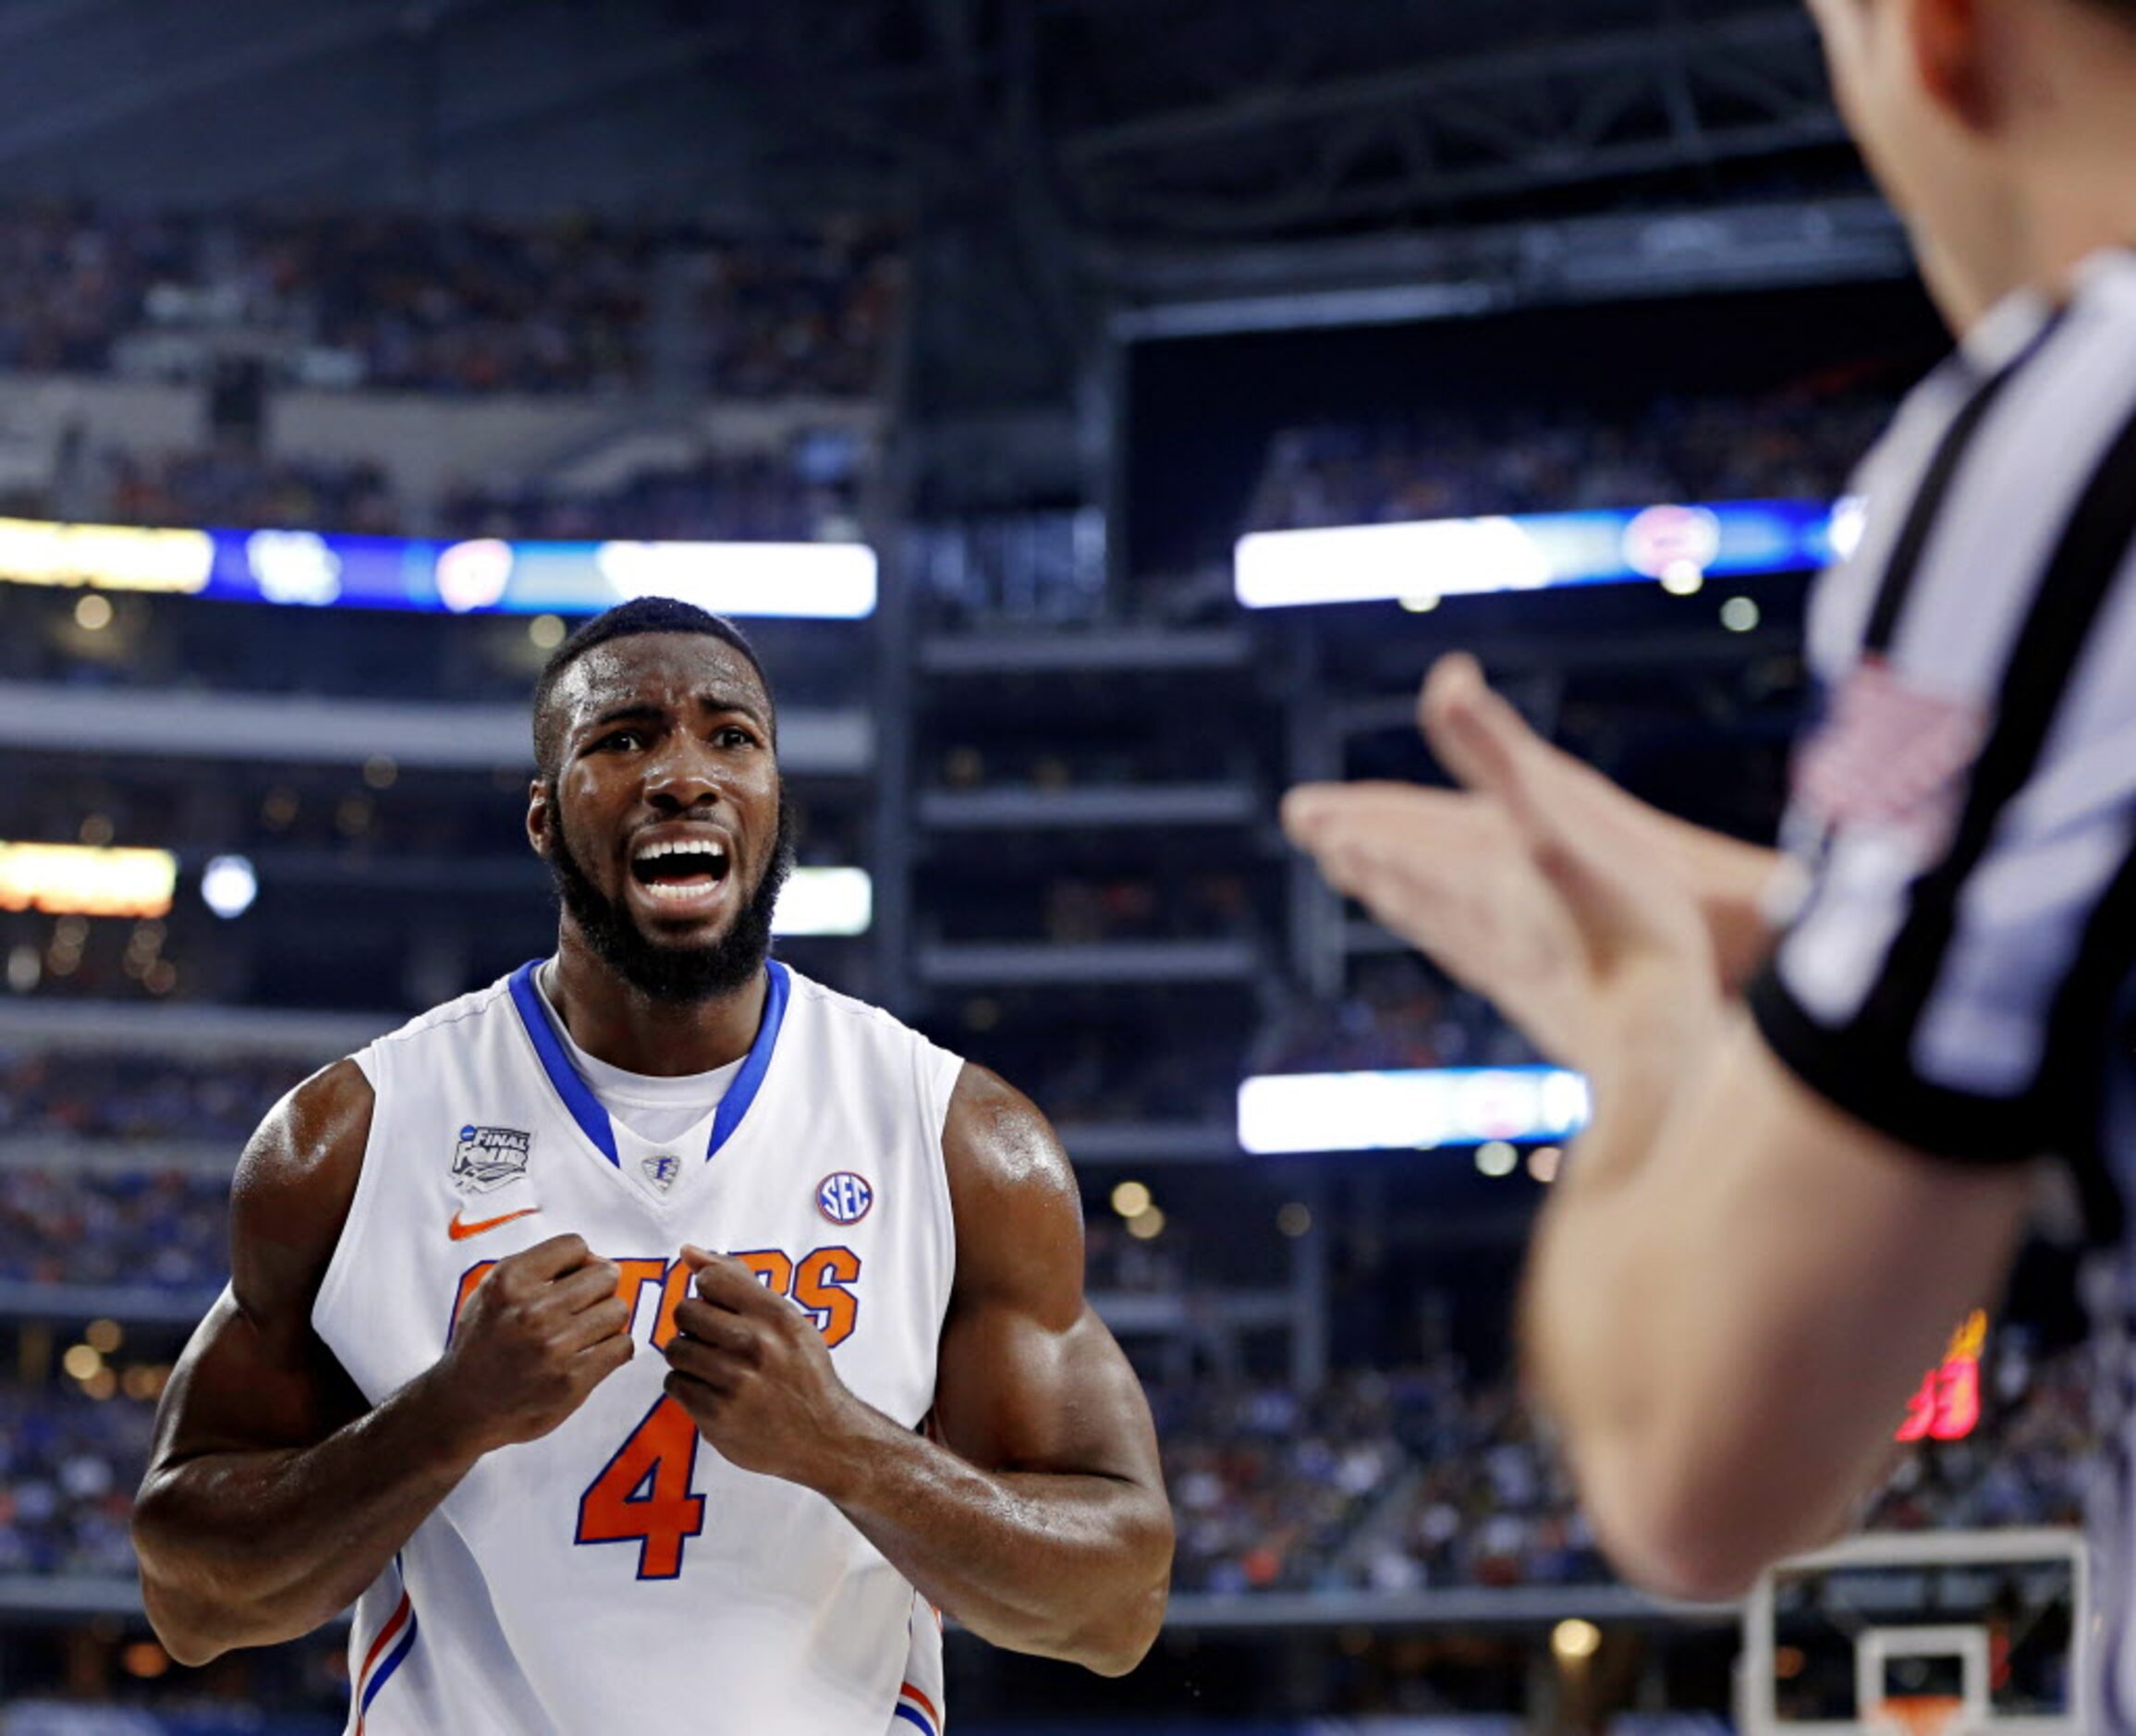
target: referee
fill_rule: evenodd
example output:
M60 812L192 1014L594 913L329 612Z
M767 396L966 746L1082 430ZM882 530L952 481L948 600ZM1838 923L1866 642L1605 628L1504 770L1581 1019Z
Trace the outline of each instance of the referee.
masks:
M1312 787L1288 797L1286 827L1326 874L1593 1082L1596 1113L1541 1222L1528 1276L1523 1345L1535 1394L1559 1424L1594 1524L1625 1573L1670 1595L1713 1599L1739 1593L1772 1560L1830 1537L1884 1462L1893 1422L1955 1319L1997 1290L2027 1221L2036 1157L2066 1160L2105 1225L2118 1226L2136 1165L2136 1053L2127 1018L2136 955L2136 0L1813 0L1844 114L1913 238L1926 281L1961 345L1910 398L1861 472L1865 532L1816 592L1808 637L1825 714L1798 757L1782 855L1750 849L1661 816L1537 739L1460 656L1434 668L1421 706L1426 735L1461 788ZM2107 1617L2087 1730L2136 1732L2136 1646L2130 1646L2129 1452L2120 1443L2094 1538ZM2129 1393L2122 1300L2096 1324L2118 1401Z

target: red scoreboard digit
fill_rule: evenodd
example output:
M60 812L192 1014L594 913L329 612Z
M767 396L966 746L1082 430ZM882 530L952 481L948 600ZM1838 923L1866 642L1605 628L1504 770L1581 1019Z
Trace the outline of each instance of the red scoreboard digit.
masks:
M1906 1417L1894 1437L1904 1444L1928 1438L1950 1443L1969 1436L1977 1426L1981 1416L1980 1366L1988 1324L1984 1311L1974 1311L1954 1333L1941 1365L1928 1372L1909 1404Z

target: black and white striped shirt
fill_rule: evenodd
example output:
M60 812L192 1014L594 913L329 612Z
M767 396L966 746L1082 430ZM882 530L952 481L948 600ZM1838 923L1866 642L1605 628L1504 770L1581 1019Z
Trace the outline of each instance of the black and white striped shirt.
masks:
M2136 1059L2128 1016L2136 972L2136 253L2110 252L2087 263L2066 307L2022 296L1996 311L1910 397L1861 473L1860 544L1824 579L1810 617L1810 654L1827 713L1799 755L1785 841L1800 873L1800 901L1750 1004L1777 1057L1822 1095L1862 1122L1923 1151L1960 1162L2007 1164L2050 1153L2069 1162L2101 1228L2118 1239L2136 1184ZM2124 1456L2097 1584L2125 1613L2130 1538ZM2123 1647L2118 1612L2104 1635L2106 1669L2136 1689L2136 1647ZM2136 1694L2126 1692L2086 1729L2136 1730Z

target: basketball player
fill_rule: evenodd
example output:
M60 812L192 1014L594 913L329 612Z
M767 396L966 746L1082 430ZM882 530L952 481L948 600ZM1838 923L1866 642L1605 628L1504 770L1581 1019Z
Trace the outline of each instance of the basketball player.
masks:
M1540 1224L1528 1285L1524 1344L1536 1393L1560 1424L1593 1521L1623 1570L1661 1590L1704 1598L1739 1592L1765 1564L1839 1530L1950 1325L2002 1281L2028 1216L2034 1156L2068 1158L2095 1204L2117 1207L2136 1160L2135 1069L2121 1016L2136 948L2136 0L1813 0L1843 110L1914 238L1927 283L1961 341L1959 353L1913 394L1862 472L1866 534L1816 593L1809 651L1829 708L1798 760L1785 862L1666 821L1536 739L1463 657L1434 669L1421 702L1423 728L1462 790L1307 788L1288 799L1286 825L1334 882L1495 1002L1545 1048L1591 1076L1596 1110ZM2115 1693L2082 1727L2132 1730L2136 1680L2113 1623ZM2128 1593L2128 1520L2107 1519L2100 1585Z
M1122 1673L1151 1645L1166 1597L1172 1534L1146 1402L1118 1347L1084 1302L1078 1190L1053 1132L1027 1099L888 1018L767 960L773 906L791 857L770 691L753 654L730 624L685 605L630 603L586 625L553 656L537 690L529 837L553 868L563 905L557 954L429 1014L309 1080L274 1110L244 1155L233 1190L232 1279L174 1373L135 1522L148 1613L171 1653L186 1663L308 1633L353 1603L351 1730L377 1736L571 1736L642 1726L852 1736L941 1731L941 1608L995 1644Z

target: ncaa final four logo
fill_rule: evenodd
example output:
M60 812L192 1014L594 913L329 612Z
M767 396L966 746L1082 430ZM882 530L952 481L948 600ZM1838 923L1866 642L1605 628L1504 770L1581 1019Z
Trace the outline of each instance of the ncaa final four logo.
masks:
M461 1126L449 1169L454 1186L465 1192L488 1192L527 1174L532 1133L523 1130L470 1124Z
M873 1195L872 1187L864 1178L854 1172L838 1172L828 1177L819 1185L816 1203L822 1215L832 1223L844 1227L857 1223L867 1215L873 1204Z

